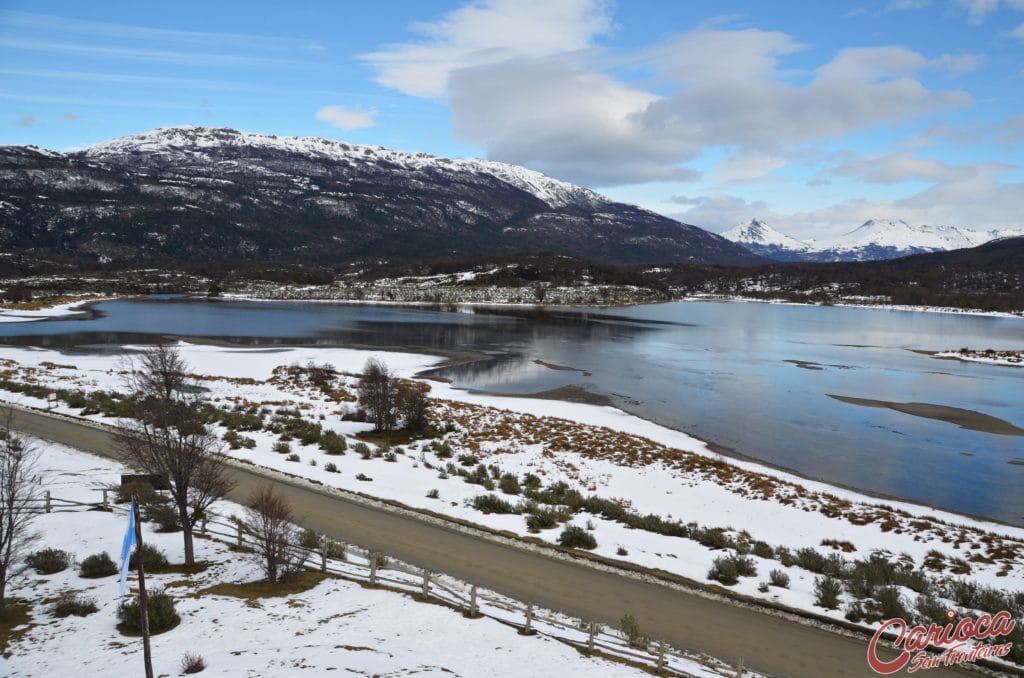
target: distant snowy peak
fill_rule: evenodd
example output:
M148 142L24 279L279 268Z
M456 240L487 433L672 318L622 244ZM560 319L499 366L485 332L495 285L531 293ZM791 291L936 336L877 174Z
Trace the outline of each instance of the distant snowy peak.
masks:
M751 252L781 261L850 261L888 259L919 253L954 250L974 247L999 238L1024 235L1024 229L1012 229L980 231L952 225L912 225L902 219L870 219L858 227L837 237L820 241L800 241L783 234L757 219L743 223L722 234L726 238L745 247Z
M743 222L721 234L723 237L739 244L781 247L796 251L802 251L810 249L810 245L801 241L786 235L773 228L764 221L754 218L747 222Z
M119 137L94 145L84 150L85 157L100 161L142 155L169 158L182 157L197 160L212 160L219 150L227 149L244 150L249 149L279 152L339 161L386 163L391 170L426 171L433 169L489 175L533 195L554 208L572 206L593 207L609 201L602 196L588 189L549 177L539 172L510 164L473 158L450 159L423 153L406 153L378 146L354 144L315 137L297 137L245 132L227 128L209 128L197 126L159 127L143 134Z

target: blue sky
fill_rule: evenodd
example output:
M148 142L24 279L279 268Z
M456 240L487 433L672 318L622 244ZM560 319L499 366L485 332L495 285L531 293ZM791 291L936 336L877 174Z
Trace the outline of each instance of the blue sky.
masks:
M883 0L859 2L761 2L538 0L327 2L77 2L0 0L0 144L31 144L61 150L165 125L198 124L288 135L313 135L448 156L479 156L521 164L715 231L756 216L797 237L827 237L853 228L868 218L902 218L914 223L951 223L983 228L1024 226L1024 0Z

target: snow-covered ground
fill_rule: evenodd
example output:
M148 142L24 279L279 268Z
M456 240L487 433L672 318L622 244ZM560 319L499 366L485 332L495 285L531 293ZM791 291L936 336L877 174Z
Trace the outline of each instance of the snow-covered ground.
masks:
M82 312L81 308L84 304L102 300L101 296L93 298L80 298L70 302L58 304L45 308L33 310L26 310L15 308L0 308L0 323L25 322L35 321L50 318L74 315Z
M458 611L385 590L372 590L342 579L327 579L306 592L251 601L202 591L213 584L255 582L262 577L258 564L231 551L224 542L196 539L197 560L211 563L201 574L147 574L147 589L164 588L173 598L182 623L151 640L155 675L179 675L181 658L186 651L203 657L208 667L203 675L262 676L320 675L324 671L363 675L490 676L558 675L563 676L643 676L644 672L609 660L585 657L570 646L540 635L527 637L490 618L466 619ZM126 637L117 630L118 576L83 580L75 566L47 577L30 571L17 580L10 594L33 602L31 628L7 648L7 657L0 657L0 674L6 676L139 675L142 671L142 644L140 638ZM77 561L104 550L117 561L127 520L123 510L112 513L79 510L38 515L32 526L40 532L39 546L68 550ZM44 485L58 498L84 502L99 501L99 488L116 484L123 469L113 462L55 444L38 442ZM93 599L100 610L86 617L51 618L48 601L69 590ZM173 564L183 562L181 533L158 534L145 525L144 541L163 550ZM226 501L214 505L217 514L241 514L241 507ZM696 675L713 675L698 664L686 668ZM132 573L128 585L134 589L137 581Z
M393 457L371 455L367 460L354 452L355 435L371 425L340 418L355 407L340 394L328 397L302 380L274 368L329 363L342 372L358 373L369 356L381 358L400 376L409 377L437 363L437 357L331 348L233 348L180 344L182 353L215 405L256 406L270 412L288 410L346 438L349 448L345 455L330 456L316 446L288 441L290 455L273 451L279 436L266 430L239 432L254 441L252 449L236 449L229 454L263 466L521 535L529 535L523 515L483 513L468 504L474 497L492 492L514 504L522 498L467 483L453 471L481 464L497 466L502 473L537 475L545 485L561 480L584 493L623 501L633 512L723 529L735 539L797 549L807 547L853 560L880 550L934 576L962 578L1009 592L1024 591L1024 530L903 502L886 502L747 462L721 459L698 440L609 407L544 400L466 393L443 383L429 382L437 420L458 424L444 439L453 449L453 458L441 458L426 440L397 447ZM595 553L705 582L714 558L728 553L691 539L654 533L580 512L569 521L591 531L598 544ZM110 354L64 354L44 349L2 347L0 361L4 378L56 388L120 389L120 357ZM840 619L844 610L826 611L814 605L814 573L797 566L751 554L758 575L741 578L731 591ZM789 574L790 587L758 589L773 569ZM43 408L45 400L8 391L3 398ZM554 543L561 527L533 535ZM81 411L62 404L55 409L76 416ZM350 391L355 377L346 376L339 383ZM463 466L458 457L470 454L478 458ZM903 597L912 605L916 595L904 588Z

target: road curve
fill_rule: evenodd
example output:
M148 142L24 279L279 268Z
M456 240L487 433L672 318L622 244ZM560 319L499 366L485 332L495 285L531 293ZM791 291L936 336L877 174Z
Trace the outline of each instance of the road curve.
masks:
M675 646L711 654L733 664L742 659L746 667L776 675L808 678L877 676L866 664L866 639L851 638L762 612L624 576L447 528L415 517L356 502L300 484L267 479L258 470L232 469L237 485L229 498L242 503L254 488L271 481L287 499L305 527L361 546L380 550L419 567L445 573L516 598L582 618L614 625L623 614L633 614L644 631ZM14 409L11 427L37 437L117 459L113 435L105 430L45 414ZM977 674L943 668L927 671L929 678Z

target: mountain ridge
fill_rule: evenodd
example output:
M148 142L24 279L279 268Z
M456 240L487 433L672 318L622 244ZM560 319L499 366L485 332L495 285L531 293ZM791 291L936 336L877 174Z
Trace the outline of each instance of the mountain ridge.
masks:
M682 262L724 264L758 263L760 258L720 236L518 166L477 159L451 159L311 137L289 137L183 125L120 137L64 154L26 146L0 147L0 247L113 261L255 260L329 262L371 257L406 259L508 252L548 251L609 262Z
M722 233L727 238L762 256L779 261L818 262L864 261L893 259L916 254L949 251L974 247L999 238L1024 235L1024 229L1009 229L982 231L949 225L912 225L902 219L869 219L859 226L836 237L820 241L801 241L786 235L761 220L754 218Z

